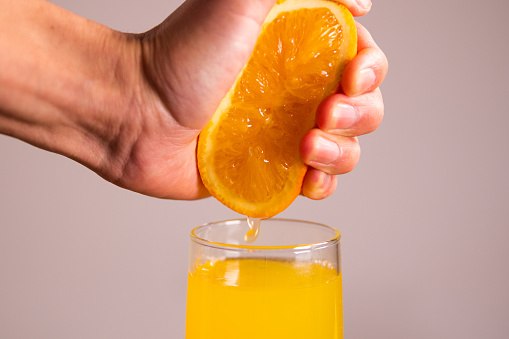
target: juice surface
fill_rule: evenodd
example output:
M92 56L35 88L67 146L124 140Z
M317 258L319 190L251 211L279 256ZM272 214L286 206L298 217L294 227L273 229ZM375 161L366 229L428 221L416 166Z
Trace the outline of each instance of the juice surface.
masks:
M229 259L223 261L207 262L197 267L188 277L187 315L186 324L186 339L241 339L262 338L267 339L304 338L343 339L342 302L342 275L328 265L259 259Z

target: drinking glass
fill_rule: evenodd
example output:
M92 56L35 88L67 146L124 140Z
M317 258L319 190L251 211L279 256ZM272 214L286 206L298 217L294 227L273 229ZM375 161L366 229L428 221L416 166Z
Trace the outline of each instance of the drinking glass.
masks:
M343 339L342 298L342 284L340 256L340 233L332 227L307 221L280 219L263 219L258 237L253 243L247 243L243 237L249 229L247 220L239 219L206 224L191 231L191 240L187 297L186 328L186 339L249 339L253 338L276 339L292 338Z

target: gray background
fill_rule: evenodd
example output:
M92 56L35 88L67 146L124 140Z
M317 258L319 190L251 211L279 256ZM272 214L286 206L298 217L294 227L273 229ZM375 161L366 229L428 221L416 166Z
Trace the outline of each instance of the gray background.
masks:
M379 130L360 139L363 153L355 171L340 178L339 189L331 198L318 202L300 198L280 216L323 222L337 227L343 234L345 338L450 338L509 338L509 165L508 152L509 44L507 22L509 3L501 0L470 1L462 0L439 1L375 0L371 14L359 20L368 27L390 60L390 72L382 88L386 106L386 116ZM184 338L188 242L188 233L194 225L238 216L212 199L195 202L163 201L123 190L103 180L85 168L61 156L42 151L14 139L0 135L0 338ZM159 23L181 3L176 0L57 0L53 2L79 14L125 32L142 32Z

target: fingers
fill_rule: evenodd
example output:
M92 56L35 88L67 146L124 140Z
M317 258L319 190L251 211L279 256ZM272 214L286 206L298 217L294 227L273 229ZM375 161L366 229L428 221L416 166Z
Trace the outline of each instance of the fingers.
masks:
M357 23L358 41L358 55L347 65L342 76L341 85L343 93L334 94L325 99L317 109L316 120L318 128L314 129L306 134L301 143L301 157L306 164L310 166L303 183L302 194L312 199L324 199L331 195L337 187L337 175L349 172L356 166L360 156L360 147L356 137L374 131L381 123L384 113L383 99L379 87L387 74L388 66L387 58L364 27ZM356 1L341 1L349 8L353 15L357 16L367 12L369 8L364 12L356 6Z
M360 147L356 136L372 132L379 126L383 117L384 109L380 91L377 87L375 91L356 97L352 98L342 94L336 94L326 99L320 106L317 112L317 123L319 128L314 129L306 134L301 143L301 156L304 162L310 167L303 183L302 194L312 199L325 199L333 193L337 185L337 179L335 175L347 173L355 167L360 157Z
M360 147L356 138L331 135L324 132L318 129L313 129L304 136L301 145L301 156L303 160L309 167L303 182L302 193L306 197L317 200L323 199L329 197L335 190L337 186L337 175L346 173L352 170L356 165L360 156Z
M372 91L381 85L388 71L388 62L386 56L376 44L370 34L361 24L357 23L358 43L358 54L346 67L342 76L341 85L343 92L349 96L357 96Z
M358 25L359 45L359 53L347 66L343 74L341 86L344 93L337 93L327 98L322 102L317 111L317 124L319 128L326 132L338 135L349 136L358 136L372 132L378 127L382 120L384 112L383 98L379 87L387 74L388 63L384 54L376 44L369 33L362 25Z
M309 167L303 182L302 190L302 194L307 197L316 200L324 199L330 196L335 190L337 186L337 174L343 174L352 170L356 165L360 156L360 147L356 137L348 137L330 134L318 129L313 129L304 136L300 146L301 156L303 160Z
M307 165L326 173L334 175L348 173L354 168L358 161L360 156L360 147L356 137L348 137L327 133L319 129L313 129L306 134L302 140L300 147L301 158Z
M383 119L384 111L384 107L382 95L380 90L377 87L375 90L359 96L351 97L341 93L332 95L325 99L318 108L316 116L317 125L322 131L336 135L347 136L358 136L373 132L377 129Z
M304 179L302 189L302 194L307 197L312 199L317 200L323 199L329 197L335 190L337 186L337 177L315 169L313 168L309 168Z

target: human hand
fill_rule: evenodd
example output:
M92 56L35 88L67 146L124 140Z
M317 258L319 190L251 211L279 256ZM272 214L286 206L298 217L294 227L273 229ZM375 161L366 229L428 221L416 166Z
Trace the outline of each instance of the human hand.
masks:
M196 169L195 150L198 134L208 121L251 53L264 17L275 1L242 2L234 0L215 2L189 0L158 27L142 36L144 64L149 87L144 90L150 95L143 101L146 112L159 117L142 119L146 124L156 120L158 126L152 125L149 133L140 134L117 184L149 195L182 199L194 199L208 194L203 187ZM341 85L343 93L332 95L324 101L317 111L317 126L304 137L301 146L301 157L310 167L303 183L303 195L313 199L322 199L332 194L336 187L336 175L346 173L354 168L360 156L360 149L357 136L371 132L377 128L383 116L383 102L379 87L387 71L387 60L364 27L358 24L358 55L345 69ZM343 2L355 16L364 15L369 11L370 3L363 8L353 0ZM162 101L156 107L146 104L155 98Z
M257 39L261 25L276 0L241 1L237 0L188 0L160 25L144 34L134 35L117 32L68 12L46 1L38 0L16 2L0 1L0 21L5 22L5 29L0 32L0 50L10 51L0 56L0 133L13 136L41 148L67 156L90 168L104 178L124 188L155 197L178 199L196 199L209 195L201 182L196 163L196 144L200 131L207 123L248 59ZM359 157L359 147L356 136L373 131L379 124L383 114L383 102L378 88L387 70L387 61L366 30L359 24L359 53L345 69L341 84L343 92L327 97L317 111L317 128L309 132L301 142L301 156L310 167L303 186L303 195L320 200L331 194L337 185L335 175L348 172L355 166ZM342 0L355 16L368 13L370 5L363 9L355 0ZM324 149L337 149L339 156L323 156L323 138L332 141L332 146ZM362 78L365 68L374 70L374 78ZM351 105L356 113L349 116L345 104Z

